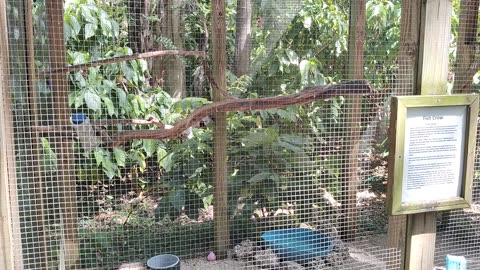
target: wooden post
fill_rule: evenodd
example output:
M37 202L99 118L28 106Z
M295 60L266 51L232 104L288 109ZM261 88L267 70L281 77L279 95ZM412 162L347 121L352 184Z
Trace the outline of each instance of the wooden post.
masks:
M356 207L356 196L360 180L358 175L359 163L359 153L360 139L361 119L362 99L362 95L350 95L345 100L346 106L345 111L348 136L345 136L344 149L345 153L344 166L342 169L342 183L341 202L342 204L341 217L339 226L341 239L352 240L356 237L358 213ZM365 33L366 17L366 0L357 0L351 1L350 10L348 56L347 79L363 79Z
M34 211L33 215L35 216L38 238L37 249L35 253L36 261L36 267L41 268L48 268L48 259L47 248L48 244L45 231L46 229L44 202L44 188L41 169L41 149L40 134L37 132L31 132L33 133L25 136L29 139L28 143L30 144L31 148L33 171L31 176L35 186L34 190L35 194L34 199ZM25 90L28 91L28 98L30 122L31 127L40 125L38 113L38 106L37 86L35 63L35 57L33 25L33 1L29 0L24 0L24 9L26 50L26 67L28 88Z
M214 186L214 203L215 251L218 258L225 258L227 254L227 250L229 243L228 212L227 203L227 141L226 118L226 113L218 112L213 115L214 119L213 138ZM213 52L212 89L212 93L213 101L216 102L224 100L226 96L226 33L225 10L225 0L212 0L212 48Z
M0 265L5 269L23 269L23 263L22 246L20 236L20 221L17 197L17 188L14 149L14 141L13 137L14 133L10 91L9 84L10 79L9 72L9 54L7 26L6 4L6 0L0 0L0 101L0 200Z
M64 256L66 269L71 269L78 268L80 261L79 243L77 222L78 218L76 202L76 187L75 170L73 161L72 142L67 138L59 136L55 139L54 144L57 157L57 165L58 169L57 174L58 183L63 185L62 195L60 207L64 229L64 241L65 245L62 247L64 254L61 252L60 256ZM48 30L50 59L51 69L67 66L64 34L63 5L63 0L46 1L46 6L48 22ZM54 116L55 116L54 123L59 126L66 126L70 124L70 111L68 105L68 80L66 74L53 74L51 78L53 98Z
M401 10L400 42L399 51L397 59L399 68L397 79L395 85L394 94L412 94L415 92L418 61L419 42L421 11L421 0L403 0ZM405 249L406 245L407 225L407 216L390 216L389 219L387 237L388 235L387 246L393 248L399 251L401 260L401 265L400 269L404 269ZM396 269L397 265L397 261L392 261L388 263L388 269Z
M462 0L460 3L460 9L459 24L456 57L454 88L453 90L457 93L467 94L472 93L473 87L473 77L480 67L478 63L480 59L476 59L476 47L478 43L477 38L477 32L479 12L479 0Z
M451 0L423 0L421 7L421 11L419 45L419 59L417 71L417 92L422 95L447 94L447 80L449 60L449 55L448 51L449 47L452 5ZM436 212L430 212L426 213L407 215L406 247L405 260L405 269L412 270L431 270L434 266L434 256L436 232Z

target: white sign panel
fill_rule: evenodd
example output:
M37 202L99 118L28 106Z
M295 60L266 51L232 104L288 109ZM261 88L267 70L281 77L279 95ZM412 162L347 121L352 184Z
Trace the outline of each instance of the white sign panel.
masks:
M413 107L407 109L405 127L404 160L403 168L402 203L412 203L447 200L461 196L463 166L465 143L465 132L467 116L467 106L449 106L447 107Z

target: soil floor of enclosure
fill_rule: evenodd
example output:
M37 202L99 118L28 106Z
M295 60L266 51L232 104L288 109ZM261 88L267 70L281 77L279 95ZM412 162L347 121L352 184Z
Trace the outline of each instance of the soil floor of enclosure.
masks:
M391 269L399 269L397 265L399 261L397 252L390 252L385 248L386 238L386 234L365 236L362 240L354 243L348 244L350 257L343 261L341 268L328 266L318 268L304 267L300 267L293 265L284 265L274 269L285 270L314 270L359 269L380 270L387 269L386 261L391 260L393 264ZM212 270L252 270L269 269L257 266L245 261L234 259L227 259L208 262L205 255L205 257L194 258L181 260L181 270L201 270L205 269ZM117 270L149 270L143 262L130 263L124 264ZM480 265L480 259L475 256L466 256L469 266ZM444 262L436 261L436 269L444 269ZM441 235L438 235L440 239L438 244L442 244ZM447 254L436 254L442 257Z

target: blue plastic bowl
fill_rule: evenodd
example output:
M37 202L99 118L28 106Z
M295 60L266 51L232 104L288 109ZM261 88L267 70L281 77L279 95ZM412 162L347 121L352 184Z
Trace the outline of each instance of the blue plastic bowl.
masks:
M328 255L332 250L332 242L329 236L323 233L305 228L295 228L293 229L285 229L268 231L262 234L262 238L269 247L280 257L285 260L295 261L300 263L304 263L316 257L322 257Z

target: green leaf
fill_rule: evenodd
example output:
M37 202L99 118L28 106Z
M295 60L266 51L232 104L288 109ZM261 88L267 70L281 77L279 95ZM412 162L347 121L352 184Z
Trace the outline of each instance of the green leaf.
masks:
M84 98L86 104L88 108L92 110L97 112L100 111L101 107L101 98L95 93L90 90L90 89L86 91Z
M76 17L74 16L69 16L69 23L72 28L73 32L75 35L76 36L80 33L81 29L81 26L78 21Z
M242 143L247 147L254 147L260 145L268 145L275 141L276 138L274 134L267 134L267 132L263 131L257 131L259 132L254 132L250 133L246 136L241 139Z
M94 155L96 162L97 166L100 166L102 164L104 157L104 151L101 149L99 149L94 151Z
M125 109L123 110L128 111L130 104L128 103L127 96L124 90L119 88L116 88L116 92L118 100L118 102L120 106L120 108Z
M111 99L107 97L102 97L102 99L107 109L107 112L109 116L116 115L116 113L114 105Z
M301 73L302 81L307 77L310 67L310 61L308 60L302 60L299 65L300 73Z
M85 25L85 39L87 39L91 37L95 36L95 32L97 28L97 25L96 25L89 23Z
M136 161L137 165L139 166L140 172L144 172L144 171L146 167L146 158L142 152L140 151L135 151L132 156L132 159Z
M167 153L167 151L163 148L162 147L164 146L159 146L157 150L157 162L160 164L162 160L166 157Z
M289 59L290 64L297 65L299 64L299 58L296 52L292 50L288 49L287 48L286 53Z
M81 5L81 8L82 14L87 22L94 24L96 24L98 23L97 19L93 16L92 17L91 7L86 5Z
M169 172L173 167L174 163L173 162L174 153L171 153L166 156L160 161L160 165L164 168L165 172Z
M118 166L124 167L126 162L126 153L123 149L118 147L114 147L113 149L114 157Z
M109 179L113 179L117 174L118 167L112 162L110 158L106 157L103 159L102 166L103 170Z
M147 158L150 157L156 152L157 148L157 143L159 143L155 140L143 140L143 148L146 154L147 154Z

